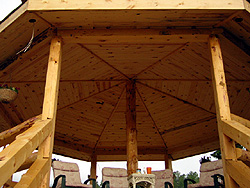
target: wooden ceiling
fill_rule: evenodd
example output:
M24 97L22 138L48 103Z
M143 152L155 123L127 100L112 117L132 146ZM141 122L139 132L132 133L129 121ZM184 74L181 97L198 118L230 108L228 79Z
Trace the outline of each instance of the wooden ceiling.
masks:
M139 160L163 160L167 151L173 159L177 159L217 149L219 145L211 77L210 54L207 44L203 36L197 39L195 35L190 42L182 38L168 42L160 38L150 39L139 33L139 29L150 33L158 29L170 32L174 28L183 33L186 29L195 31L204 29L212 30L214 26L224 30L219 36L221 42L230 102L232 113L250 119L250 54L247 47L250 43L249 36L249 24L250 16L248 12L238 8L232 9L188 9L174 10L170 9L150 10L119 9L107 10L55 10L35 11L26 3L0 24L0 68L0 82L9 81L10 75L12 84L20 89L18 99L10 104L0 104L0 131L5 130L41 113L42 109L50 41L53 29L57 28L59 34L65 35L62 55L62 64L56 125L54 153L89 161L93 152L97 154L97 160L126 160L126 93L125 88L127 81L133 79L136 83L136 117L138 132L138 138ZM126 32L133 31L137 32L138 40L122 38L110 41L101 40L102 36L94 35L102 31L114 33L118 29ZM29 19L36 19L35 30L35 38L32 46L28 51L17 56L15 54L27 44L31 36L32 26ZM66 33L81 31L92 34L87 40L77 38Z

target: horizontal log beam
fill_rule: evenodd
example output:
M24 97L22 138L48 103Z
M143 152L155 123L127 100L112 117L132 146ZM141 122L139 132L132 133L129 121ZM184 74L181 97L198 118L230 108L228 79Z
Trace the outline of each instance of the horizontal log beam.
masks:
M32 153L20 167L17 171L17 172L20 171L30 168L31 165L36 161L37 157L37 152L33 152L35 153Z
M97 148L95 153L98 155L126 155L126 147L121 147L117 148ZM141 155L158 154L166 154L166 148L164 147L154 147L148 148L142 147L138 147L138 154Z
M47 159L37 159L27 172L28 173L24 174L19 182L15 187L16 188L25 188L36 187L40 187L37 185L41 185L41 182L42 184L44 178L47 173L47 169L50 168L50 160L49 158Z
M231 120L222 120L221 124L223 133L229 137L233 140L242 145L249 150L250 150L250 129L242 124L238 122Z
M93 30L59 30L58 35L62 37L65 43L71 43L94 44L169 44L174 43L183 44L189 42L207 42L209 35L214 34L218 34L223 31L220 29L168 29L164 30L156 29L125 29L127 30L121 29L95 29Z
M182 9L201 9L205 10L224 9L238 10L245 9L243 1L235 0L225 1L227 0L201 0L197 1L191 0L168 0L170 1L162 0L154 0L156 1L148 0L139 0L127 1L121 0L111 1L95 0L94 2L91 0L86 0L82 1L76 0L63 0L59 1L39 0L29 0L28 10L32 11L45 10L78 10L76 11L85 10L118 10L122 9L129 10L133 9L137 10L144 9L158 9L156 10L165 9L175 10Z
M98 155L97 158L98 163L100 161L106 162L104 161L126 161L127 159L126 155ZM138 160L141 161L164 161L165 157L165 154L158 154L142 155L138 154Z
M41 119L41 115L31 118L24 122L16 126L1 133L0 134L0 147L3 146L4 146L10 143L15 140L16 136L19 134L20 134L29 128L33 125L34 125L34 123L40 119Z
M26 160L32 153L44 140L52 131L52 121L49 119L45 120L42 120L38 121L30 128L20 135L15 138L17 139L13 142L0 153L0 172L1 176L0 181L0 186L2 186L11 176Z
M244 125L249 128L250 128L250 121L241 117L234 114L231 114L231 119L240 123Z
M58 139L55 136L54 145L56 146L60 146L66 148L73 149L78 151L82 151L80 152L85 153L91 155L93 151L93 148L90 148L86 146L71 142L66 140L62 140Z
M207 138L203 140L198 140L194 142L190 143L190 142L187 143L183 142L183 145L175 146L174 148L170 148L168 149L168 153L171 154L171 155L174 160L181 159L187 157L189 157L203 153L215 150L220 148L218 135L215 137Z
M63 155L68 157L77 158L81 160L87 161L91 161L91 156L93 151L94 150L90 148L79 144L70 142L71 141L66 141L58 139L55 136L53 151L53 153Z
M250 184L250 178L249 176L250 172L250 168L242 162L240 161L226 160L226 169L228 173L237 183L240 187L244 188L248 188Z
M250 152L239 148L236 148L236 153L237 159L243 162L248 166L250 167Z

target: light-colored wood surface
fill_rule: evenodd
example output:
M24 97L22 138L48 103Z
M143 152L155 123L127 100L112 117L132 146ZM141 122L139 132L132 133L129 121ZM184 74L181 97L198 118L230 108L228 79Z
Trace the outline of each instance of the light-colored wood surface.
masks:
M32 164L36 161L37 157L37 152L33 152L20 167L17 171L17 172L20 171L30 168Z
M65 35L62 51L62 64L55 135L55 143L54 152L63 155L90 161L94 151L97 155L97 160L126 160L126 98L124 93L127 80L131 79L136 81L136 125L138 132L137 139L139 160L165 160L166 151L172 156L173 160L218 149L219 145L211 74L210 53L203 34L208 34L217 27L231 33L239 40L235 43L223 33L219 35L224 63L231 112L246 119L250 119L250 104L249 91L250 79L249 54L241 43L250 44L249 39L250 17L248 11L241 8L247 5L245 1L238 0L226 1L184 1L184 3L177 1L127 1L123 4L121 0L112 2L97 1L86 8L87 1L79 2L79 7L75 7L77 1L58 2L50 0L46 3L38 0L30 2L30 6L44 4L37 9L47 8L51 10L26 10L27 4L23 6L10 17L0 24L1 31L0 36L0 68L4 65L8 67L0 70L0 84L9 81L10 73L13 86L20 88L17 100L10 104L0 104L0 121L1 131L8 129L42 113L45 84L51 37L55 28L60 32L74 35ZM36 19L35 28L35 38L31 48L25 53L15 56L17 52L27 45L31 37L32 29L31 18ZM115 37L120 40L124 34L131 37L129 44L115 41ZM103 35L107 38L112 38L113 44L97 40ZM185 37L176 39L171 43L164 41L167 37ZM90 36L81 38L82 31L87 31ZM166 35L159 33L151 31L164 31ZM76 44L68 40L73 37ZM54 4L59 10L52 10ZM97 9L107 5L104 9ZM71 7L76 9L67 10ZM81 37L76 40L75 36Z
M127 81L126 86L126 127L127 151L127 172L128 176L134 173L135 173L138 168L138 150L137 135L138 129L137 131L136 120L136 83L133 81Z
M118 0L114 2L112 1L106 1L96 0L94 4L92 1L86 1L80 2L76 0L66 1L56 1L50 0L46 1L42 0L30 0L29 3L28 10L63 10L67 9L71 10L78 9L76 10L85 9L203 9L207 10L212 9L244 9L244 1L239 1L235 0L225 1L226 0L220 1L212 0L208 1L204 0L197 1L189 0L180 1L170 0L172 1L157 0L153 2L149 0L137 0L132 2L123 0Z
M236 151L237 159L243 162L248 166L250 167L250 152L243 149L237 148L236 147Z
M227 168L226 167L226 160L230 159L236 159L235 143L228 134L225 133L225 131L223 123L225 121L230 121L231 119L230 107L229 102L227 88L225 75L222 54L219 39L215 36L211 36L209 39L209 46L211 54L212 74L213 87L214 91L214 95L216 111L218 127L219 136L220 140L220 145L222 156L223 165L225 181L225 186L229 188L233 188L238 186L237 185L234 179L230 175Z
M189 42L207 42L209 34L219 34L223 32L223 30L217 29L192 29L188 30L182 29L177 30L177 29L134 29L106 29L104 30L62 30L58 31L58 35L61 36L66 43L81 43L85 45L92 44L140 44L144 43L151 44L168 44L179 43L181 44Z
M242 145L249 150L250 148L250 129L240 123L239 123L235 121L224 120L221 124L223 132L229 137L238 143Z
M250 121L239 116L232 114L231 115L231 119L237 122L238 122L243 125L249 128L250 128Z
M31 118L28 120L12 128L0 133L0 146L4 146L11 143L11 142L15 140L15 137L23 132L29 128L37 121L41 119L41 115Z
M235 180L239 186L239 187L243 187L245 188L249 187L250 182L249 177L250 172L250 168L242 162L240 161L236 161L228 160L226 161L227 169L227 170L230 174Z
M49 186L50 176L50 171L54 142L55 126L57 109L57 105L59 88L59 84L61 69L62 44L62 42L61 38L54 36L51 41L49 57L48 62L48 67L47 71L45 89L43 105L42 114L42 118L43 120L47 119L51 119L52 121L52 130L49 135L39 147L38 150L38 154L37 159L39 159L44 160L42 159L48 160L48 165L45 166L42 174L35 174L31 173L28 175L32 175L36 176L32 178L42 178L42 179L39 183L40 187L44 187L45 188Z
M0 153L0 157L1 161L0 166L0 170L1 176L0 183L1 187L17 169L24 163L28 156L30 156L33 151L39 146L50 133L52 130L51 125L52 127L52 123L51 120L41 120L37 122L33 125L33 126L23 133L16 137L18 138L13 142L6 148Z
M51 167L50 164L50 160L52 159L37 159L29 169L26 174L23 175L21 179L15 186L17 188L21 188L28 187L26 188L33 187L38 187L39 184L40 186L47 172L47 169Z

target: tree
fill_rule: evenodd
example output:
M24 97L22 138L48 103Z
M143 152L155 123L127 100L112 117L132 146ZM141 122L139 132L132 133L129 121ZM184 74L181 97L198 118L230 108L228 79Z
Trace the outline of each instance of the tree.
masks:
M187 175L183 174L182 175L179 171L175 171L177 172L174 172L174 187L177 188L183 188L184 186L184 179L186 179L186 178L194 180L195 182L199 182L199 179L198 174L199 173L190 171Z
M189 179L190 179L194 180L197 184L199 181L199 177L197 172L190 171L187 175L188 180Z
M186 175L184 174L180 175L182 174L178 171L177 171L175 172L174 173L174 187L177 188L183 188L184 186L184 180L186 177Z

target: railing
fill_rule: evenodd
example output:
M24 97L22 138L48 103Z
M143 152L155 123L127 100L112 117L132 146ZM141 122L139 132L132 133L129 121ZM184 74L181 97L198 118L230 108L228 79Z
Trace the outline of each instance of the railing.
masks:
M226 120L222 120L221 124L223 133L234 141L245 147L248 150L250 150L250 121L240 117L233 114L231 114L231 119L230 121ZM250 179L249 177L250 171L250 167L247 165L250 164L250 152L237 148L236 151L237 160L227 159L226 160L226 169L228 173L237 183L240 187L249 187L250 183Z
M23 123L15 127L0 134L0 146L5 146L6 144L10 144L0 154L0 172L1 176L0 181L0 187L7 182L7 181L14 184L10 179L13 173L20 169L30 167L26 174L24 174L19 182L15 184L15 188L44 187L49 187L49 177L54 138L55 121L57 106L59 83L61 64L61 49L62 43L61 38L54 36L51 41L50 48L50 52L46 80L45 90L42 114L30 119ZM38 148L37 156L31 152Z
M37 116L19 125L0 134L0 145L2 146L8 144L10 144L0 152L0 172L1 176L0 181L0 186L6 183L12 175L14 173L19 169L23 169L21 165L31 166L28 172L24 175L19 183L17 183L15 187L35 187L41 183L48 167L50 159L37 159L32 154L33 151L43 143L43 142L51 133L53 131L52 120L49 119L45 120L41 120L41 116ZM27 178L28 176L33 178Z

